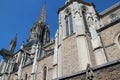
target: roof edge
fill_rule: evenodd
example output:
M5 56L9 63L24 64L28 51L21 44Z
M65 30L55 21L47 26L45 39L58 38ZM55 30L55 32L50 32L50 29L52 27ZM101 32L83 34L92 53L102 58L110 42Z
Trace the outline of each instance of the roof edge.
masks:
M71 3L76 2L88 5L89 6L94 6L94 7L96 6L92 3L87 2L78 0L71 0L71 1L64 5L63 7L59 8L58 13L59 14L61 10L65 9L65 8L71 4Z
M120 7L120 2L117 2L117 3L110 7L99 13L100 16L102 17L109 13L110 12L114 9L116 9Z

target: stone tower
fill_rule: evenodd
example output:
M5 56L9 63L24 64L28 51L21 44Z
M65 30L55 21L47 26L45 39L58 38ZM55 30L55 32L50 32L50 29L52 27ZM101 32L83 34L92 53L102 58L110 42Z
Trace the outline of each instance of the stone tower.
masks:
M92 3L88 3L81 0L67 0L62 8L60 8L58 12L59 16L59 28L56 33L55 40L55 47L54 60L54 64L58 64L56 67L56 71L58 68L58 75L55 75L58 77L82 70L83 70L86 68L87 64L89 64L93 66L102 64L107 62L106 56L105 55L104 50L102 46L99 34L97 33L97 29L101 27L102 24L99 18L95 9L95 7ZM70 66L71 65L73 66Z

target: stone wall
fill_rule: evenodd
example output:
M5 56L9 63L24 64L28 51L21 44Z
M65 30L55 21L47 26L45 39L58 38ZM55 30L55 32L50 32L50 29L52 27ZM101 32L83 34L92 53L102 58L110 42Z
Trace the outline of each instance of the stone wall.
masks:
M43 58L39 61L38 62L37 76L37 80L44 80L42 79L43 77L43 69L46 65L47 69L47 80L51 80L53 76L53 71L52 73L53 67L53 53L50 54ZM23 67L22 72L21 80L22 78L24 80L25 78L26 73L27 75L27 79L30 80L31 79L32 65L31 63L30 65ZM17 72L13 73L12 72L10 79L11 80L16 80L17 78Z
M16 80L17 79L17 75L16 74L18 73L13 73L12 75L11 73L10 80Z
M79 63L78 56L77 52L78 54L77 49L77 43L75 34L72 35L64 39L61 48L62 46L62 56L63 54L62 58L63 62L61 63L63 64L62 69L63 75L71 74L71 73L79 71Z
M45 58L44 58L38 62L38 67L37 74L38 72L37 76L37 80L43 80L43 71L44 67L47 67L47 80L51 80L53 77L53 55L52 54L50 55Z
M120 60L115 60L117 61L110 62L106 64L101 65L93 67L93 69L94 79L92 80L120 80ZM66 76L56 79L54 80L86 80L86 71L85 70L74 74L73 74Z
M110 12L105 14L101 19L102 19L103 25L107 25L108 24L112 21L111 14L116 14L120 16L119 13L120 15L120 9L118 8L119 9L115 9L111 11Z
M118 23L106 29L101 32L101 38L102 36L103 43L105 47L106 52L108 56L109 61L120 59L120 48L119 47L120 45L117 44L116 38L117 36L120 32L120 23Z

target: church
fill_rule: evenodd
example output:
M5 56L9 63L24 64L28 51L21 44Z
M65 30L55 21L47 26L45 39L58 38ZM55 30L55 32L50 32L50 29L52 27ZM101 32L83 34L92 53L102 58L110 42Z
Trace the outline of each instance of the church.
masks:
M50 38L50 31L48 26L46 22L46 4L42 7L41 13L37 22L35 22L30 30L26 44L22 43L20 49L15 52L14 51L16 46L17 40L17 35L15 36L11 42L8 50L4 48L0 50L0 54L3 58L0 64L0 80L120 80L120 2L117 3L104 11L100 13L97 12L93 3L86 2L81 0L66 0L64 5L60 8L59 7L58 14L59 17L58 22L58 28L56 32L55 37L52 41Z

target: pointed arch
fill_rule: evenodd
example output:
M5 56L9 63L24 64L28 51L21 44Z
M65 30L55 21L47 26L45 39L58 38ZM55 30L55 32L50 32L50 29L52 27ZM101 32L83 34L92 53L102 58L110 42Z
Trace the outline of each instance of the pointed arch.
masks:
M66 30L66 37L72 35L74 33L73 26L73 17L71 11L71 9L69 7L65 9L65 15L66 13L65 18Z
M114 41L118 46L120 50L120 32L118 32L115 36Z
M118 42L120 46L120 34L118 37Z
M45 65L43 68L43 79L41 80L47 80L47 67Z

